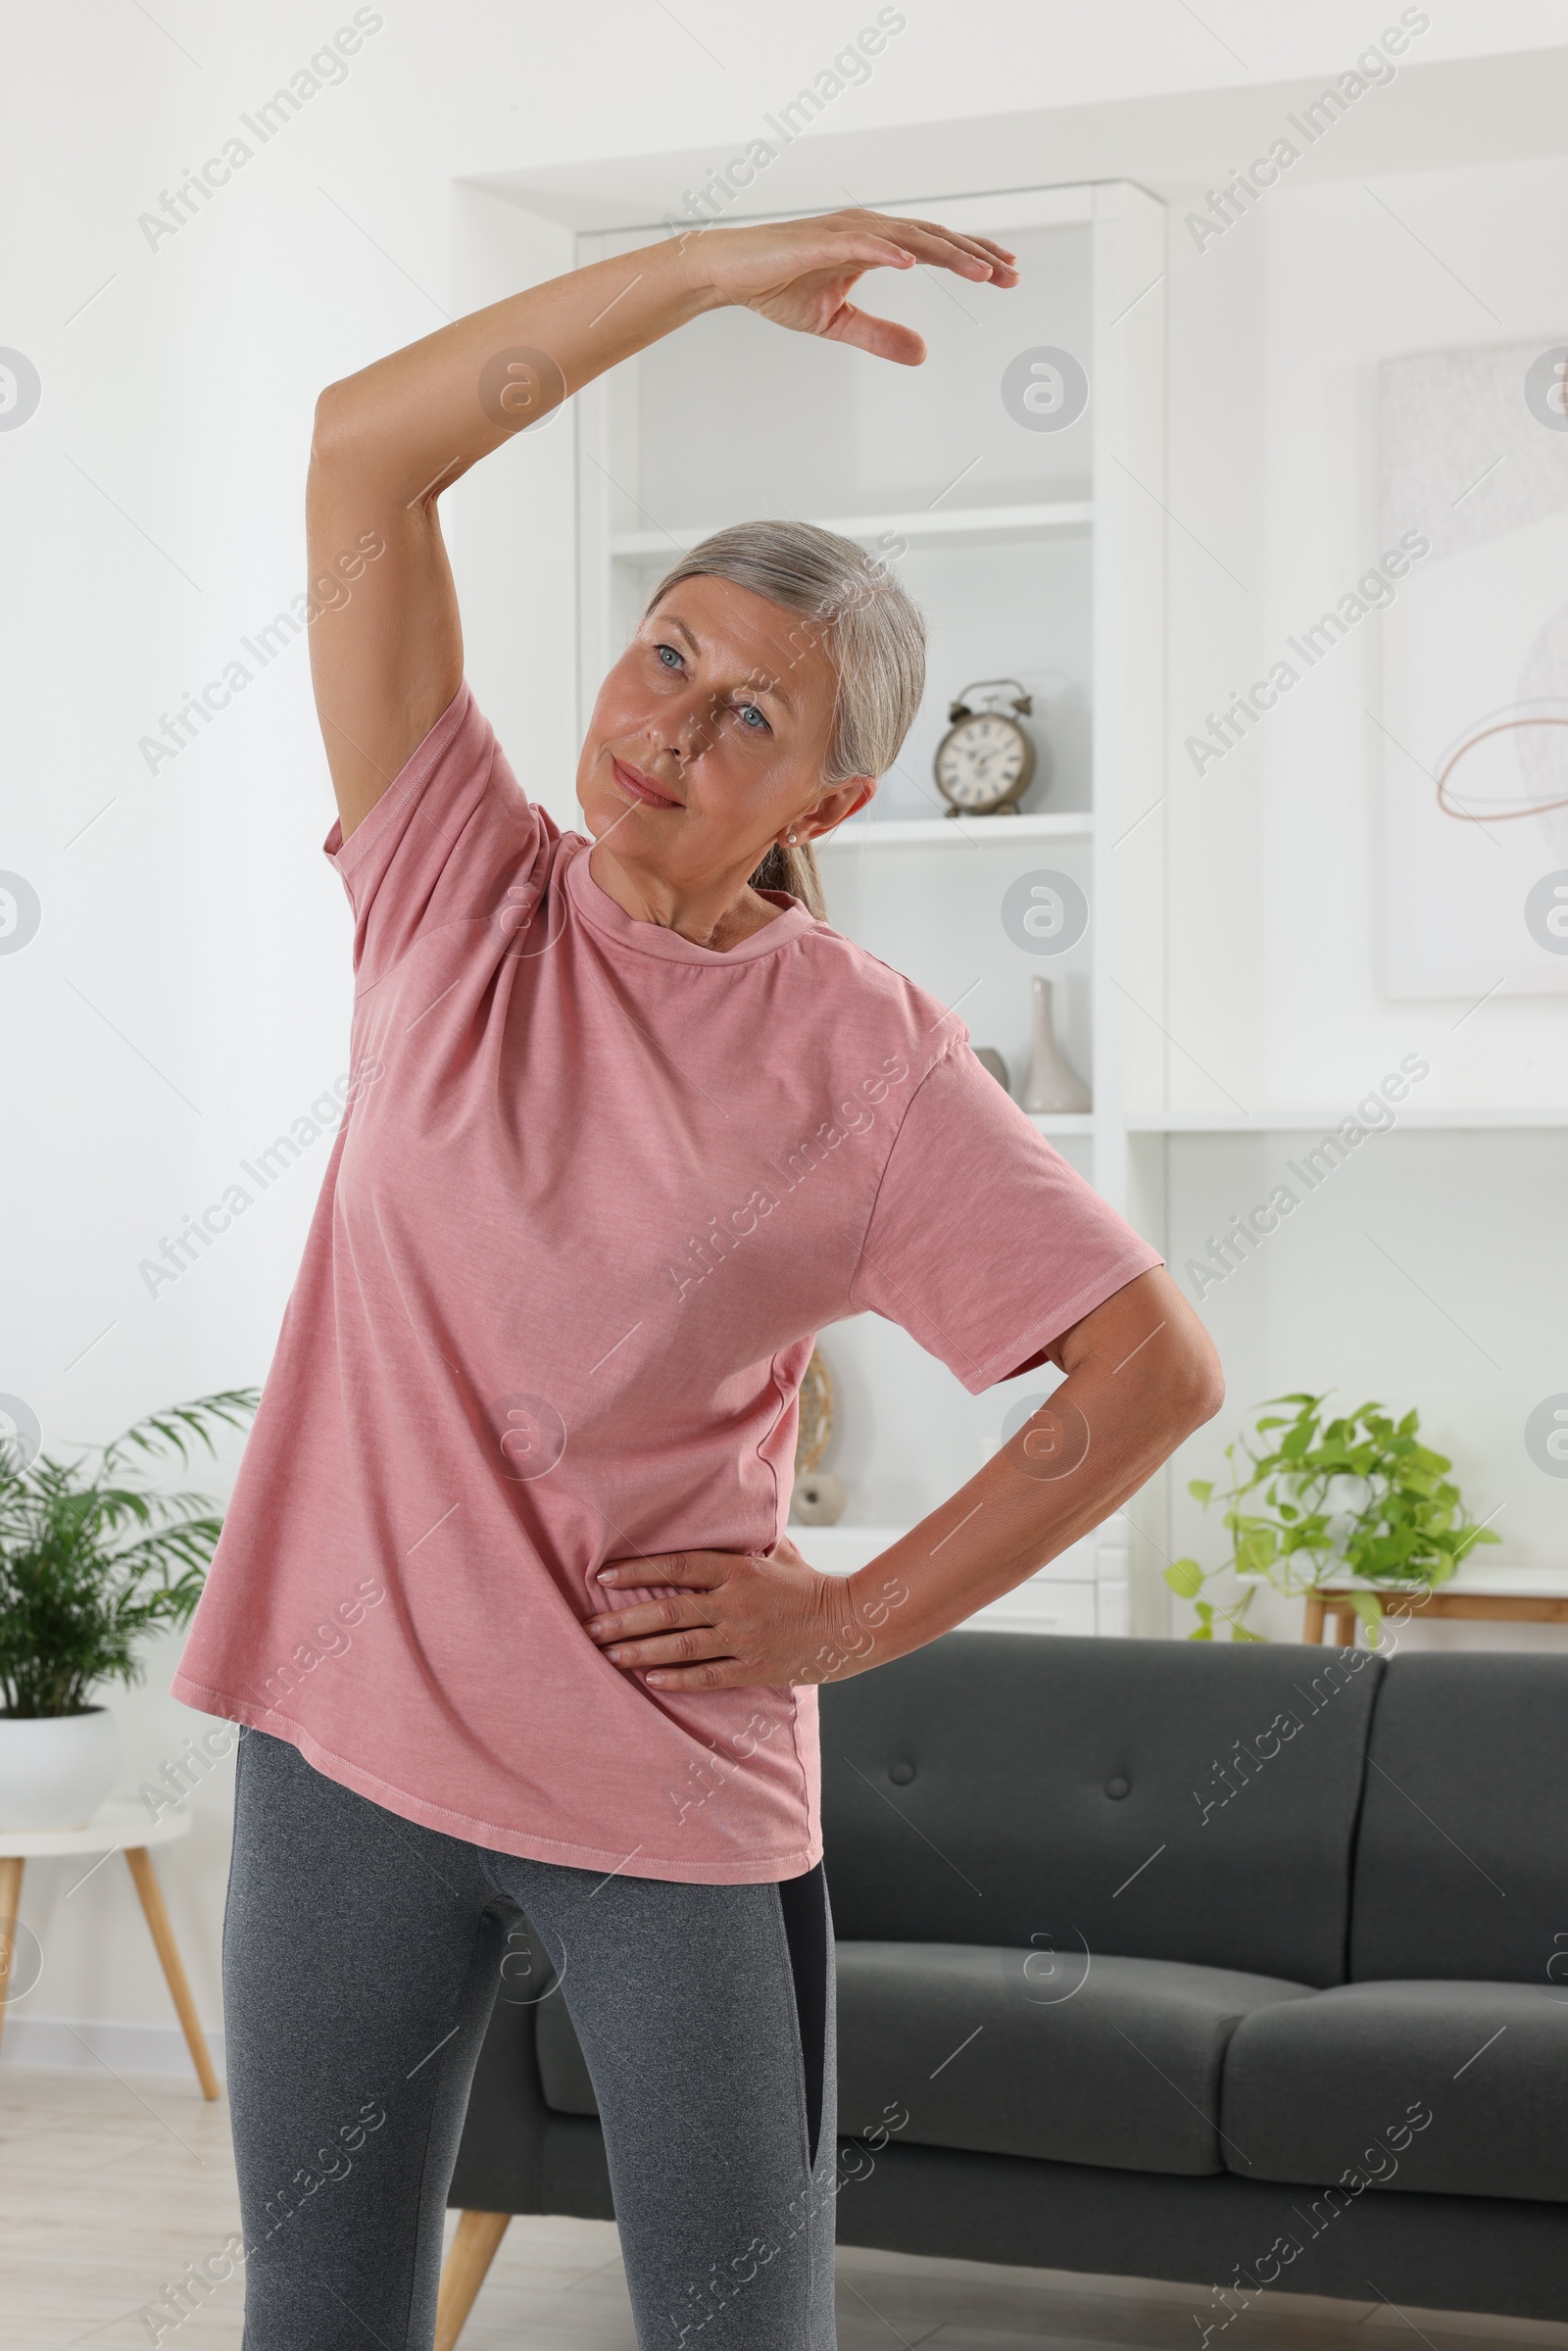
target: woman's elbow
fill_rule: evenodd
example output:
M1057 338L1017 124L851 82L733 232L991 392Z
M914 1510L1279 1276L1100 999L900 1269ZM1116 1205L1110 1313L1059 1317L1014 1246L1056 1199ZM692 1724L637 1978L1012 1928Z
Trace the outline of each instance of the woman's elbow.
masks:
M1216 1416L1225 1401L1225 1383L1218 1351L1202 1326L1188 1336L1174 1402L1182 1422L1182 1436L1190 1434Z
M339 459L354 437L353 414L355 403L347 378L327 385L318 395L315 406L311 449L311 464L314 469Z

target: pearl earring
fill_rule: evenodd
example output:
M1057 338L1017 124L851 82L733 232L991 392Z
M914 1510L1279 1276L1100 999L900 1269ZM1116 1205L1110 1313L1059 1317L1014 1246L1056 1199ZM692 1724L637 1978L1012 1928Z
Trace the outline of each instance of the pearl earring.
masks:
M794 845L797 841L798 837L796 833L792 831L788 837L789 843Z

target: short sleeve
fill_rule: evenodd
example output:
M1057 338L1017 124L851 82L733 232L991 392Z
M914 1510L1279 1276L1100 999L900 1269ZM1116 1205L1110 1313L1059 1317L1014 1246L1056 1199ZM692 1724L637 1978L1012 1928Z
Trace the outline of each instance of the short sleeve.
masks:
M374 985L426 929L489 913L508 882L525 880L559 837L559 827L521 791L466 681L386 791L344 843L340 822L334 822L322 848L341 877L355 916L354 967L362 988Z
M978 1060L965 1041L936 1062L911 1099L889 1155L851 1288L851 1303L900 1324L975 1395L1030 1364L1047 1345L1132 1280L1164 1261L1060 1155Z

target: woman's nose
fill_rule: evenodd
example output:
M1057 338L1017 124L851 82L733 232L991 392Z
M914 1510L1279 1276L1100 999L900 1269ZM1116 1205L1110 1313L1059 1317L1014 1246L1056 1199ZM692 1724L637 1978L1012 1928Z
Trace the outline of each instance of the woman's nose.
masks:
M668 746L674 756L686 762L699 758L712 744L715 728L715 715L710 700L688 702L679 711L665 713L665 725L655 730L656 738Z

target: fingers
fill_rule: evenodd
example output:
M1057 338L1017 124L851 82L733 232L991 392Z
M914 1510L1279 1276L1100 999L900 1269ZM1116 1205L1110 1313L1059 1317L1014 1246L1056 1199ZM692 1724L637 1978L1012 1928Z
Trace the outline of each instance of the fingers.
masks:
M976 277L990 277L1000 283L1017 282L1018 274L1012 251L989 239L968 236L938 223L914 219L869 215L883 226L884 235L912 257L948 267Z
M644 1619L657 1617L661 1610L696 1606L696 1602L664 1601L623 1611L612 1618L593 1620L587 1628L607 1659L624 1673L641 1673L651 1688L667 1690L787 1685L788 1675L759 1670L760 1659L739 1657L728 1644L735 1637L710 1624L684 1624L674 1628L644 1624Z
M1010 265L1016 262L1016 252L990 238L966 235L942 223L911 219L909 225L922 229L935 236L948 240L983 257Z
M1013 253L991 240L963 235L934 222L867 213L837 216L865 221L875 226L844 228L831 232L831 243L823 248L820 258L830 269L848 264L858 268L884 266L906 269L918 262L949 269L977 279L991 278L1000 283L1016 283L1018 275Z
M655 1554L633 1559L609 1562L597 1572L596 1582L616 1588L650 1588L665 1585L704 1590L713 1590L733 1568L736 1554L712 1551L692 1551L667 1554Z
M602 1647L685 1626L711 1626L711 1615L703 1601L696 1596L662 1598L605 1613L588 1620L584 1630Z
M928 352L924 338L910 327L862 311L846 302L823 331L823 337L863 349L874 356L911 367L922 364Z
M1011 251L989 239L968 236L937 222L911 220L899 224L919 233L939 247L946 247L985 266L989 271L1017 274L1012 268L1016 257Z
M903 242L884 236L852 230L835 232L823 245L815 266L837 270L851 265L860 268L886 266L902 269L913 267L915 258Z
M730 1659L678 1671L662 1671L650 1673L647 1678L650 1685L668 1690L753 1687L761 1686L761 1677L738 1660Z
M649 1639L615 1644L603 1651L612 1663L625 1670L637 1671L694 1664L732 1658L723 1636L714 1627L709 1626L664 1633Z
M662 1598L593 1617L584 1628L609 1661L625 1671L645 1671L654 1685L714 1686L706 1669L718 1662L736 1667L735 1681L746 1680L727 1644L726 1636L706 1617L704 1599L695 1593ZM674 1677L662 1669L702 1664L703 1671ZM641 1581L645 1569L641 1564L636 1571Z
M962 274L979 278L989 276L997 265L990 256L967 249L959 242L912 223L898 225L902 233L893 239L872 241L886 243L890 251L901 256L900 266L907 267L919 262L950 268Z

